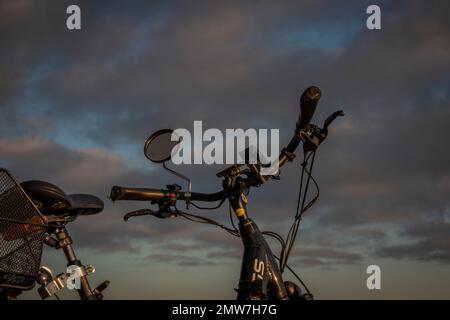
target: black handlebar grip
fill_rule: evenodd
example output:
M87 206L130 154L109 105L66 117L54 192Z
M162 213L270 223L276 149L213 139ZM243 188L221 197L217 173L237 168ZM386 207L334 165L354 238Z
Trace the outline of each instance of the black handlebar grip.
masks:
M311 86L306 89L303 93L300 99L300 113L299 118L297 124L297 129L300 130L305 129L310 122L313 116L318 102L321 97L321 90L315 86Z
M166 193L162 189L139 188L132 188L126 187L114 186L111 190L110 197L111 201L124 200L145 201L158 200L165 197Z

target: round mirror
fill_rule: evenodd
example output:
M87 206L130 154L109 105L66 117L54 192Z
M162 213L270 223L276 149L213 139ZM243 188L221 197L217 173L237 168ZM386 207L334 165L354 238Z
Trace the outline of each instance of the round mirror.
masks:
M151 161L156 163L160 163L165 162L171 159L172 152L176 152L178 150L175 149L181 140L177 135L177 140L172 141L173 130L169 129L162 129L150 135L145 144L144 149L145 156Z

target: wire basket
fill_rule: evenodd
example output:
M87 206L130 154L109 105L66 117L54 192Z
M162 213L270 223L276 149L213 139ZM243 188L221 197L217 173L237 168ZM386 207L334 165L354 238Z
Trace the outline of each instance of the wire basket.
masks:
M23 290L28 290L32 288L38 275L41 261L42 251L46 231L45 220L33 203L11 174L5 169L0 168L0 287L13 288Z

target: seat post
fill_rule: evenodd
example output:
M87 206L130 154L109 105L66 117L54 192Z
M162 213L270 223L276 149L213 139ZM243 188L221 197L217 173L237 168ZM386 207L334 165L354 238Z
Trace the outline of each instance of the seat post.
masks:
M63 228L58 228L55 233L57 237L58 241L58 245L63 251L68 261L68 265L71 265L79 263L72 246L73 241L72 240L65 227L61 227Z
M90 287L89 283L86 277L87 276L87 272L85 267L77 257L72 246L73 242L65 227L55 229L55 234L58 240L58 245L63 251L66 257L68 262L67 266L74 265L80 267L82 271L82 275L80 277L80 289L77 289L79 295L81 299L88 300L96 300L97 296Z

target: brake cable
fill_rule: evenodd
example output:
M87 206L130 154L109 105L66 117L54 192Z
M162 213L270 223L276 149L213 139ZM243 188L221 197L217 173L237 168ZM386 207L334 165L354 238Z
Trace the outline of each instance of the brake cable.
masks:
M281 256L280 265L280 271L283 272L294 244L298 232L299 226L303 213L311 207L315 203L319 196L320 192L319 188L317 183L311 174L315 158L315 151L313 151L308 154L305 151L303 161L301 165L302 170L301 173L301 178L297 202L296 214L294 218L294 221L289 231L286 239L287 247ZM309 184L311 180L312 180L316 188L317 193L315 197L305 206L306 198L309 188ZM305 189L303 190L304 173L306 173L308 177L306 183ZM312 159L308 170L307 168L308 162L312 155Z
M305 289L308 294L312 294L311 293L309 289L305 283L295 271L287 264L286 263L286 267L294 276L301 284ZM279 262L280 260L280 258L275 255L274 256Z
M284 252L285 248L285 244L283 238L278 234L274 232L268 231L264 231L263 234L270 236L274 238L279 241L282 247L280 256L282 256ZM308 294L311 294L309 289L305 283L295 271L286 263L285 265L286 267L302 285ZM273 255L279 262L281 261L279 257L275 255Z
M202 210L214 210L220 208L223 204L227 198L225 197L222 199L221 199L218 205L214 207L203 207L198 205L191 201L190 204L196 208Z
M238 230L232 229L212 219L205 217L185 212L178 210L175 206L176 214L184 218L193 222L208 224L213 225L219 227L223 229L232 235L238 237L240 237L239 232Z

